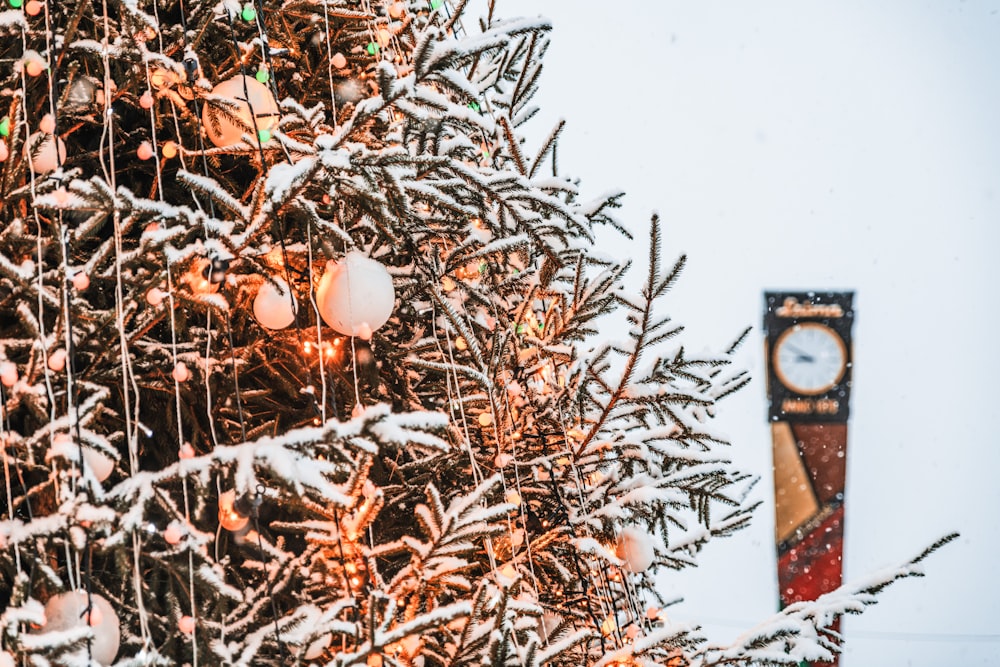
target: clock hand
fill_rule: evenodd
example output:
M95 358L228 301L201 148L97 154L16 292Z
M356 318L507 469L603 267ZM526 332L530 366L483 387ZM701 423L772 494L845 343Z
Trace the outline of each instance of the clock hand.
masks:
M786 343L786 347L791 351L796 354L796 361L799 361L809 363L814 363L815 359L813 356L806 353L801 350L793 345Z

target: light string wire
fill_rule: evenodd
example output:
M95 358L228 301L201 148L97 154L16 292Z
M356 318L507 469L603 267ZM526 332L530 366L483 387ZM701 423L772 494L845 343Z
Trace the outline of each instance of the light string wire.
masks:
M595 563L598 575L595 588L599 589L603 588L603 594L597 598L601 608L602 614L611 619L611 627L620 647L625 645L625 638L622 634L618 616L617 596L607 573L607 562L599 560ZM553 397L557 412L562 440L565 445L564 454L572 473L572 481L579 500L581 516L585 516L589 511L589 504L583 492L583 486L573 447L566 416L561 403L557 397ZM538 345L538 356L543 368L552 368L552 380L557 379L559 365L550 357L546 355L542 346ZM626 590L626 611L633 616L641 624L641 617ZM596 539L590 529L588 521L584 518L570 525L575 531L577 525L581 526L586 536ZM566 510L567 522L571 520L571 511L560 496L559 500ZM620 578L624 583L628 578L628 573L620 567ZM543 301L541 305L546 323L548 310ZM603 626L598 628L601 633L602 646L606 630ZM557 483L552 479L553 488ZM543 381L548 382L543 375Z
M497 442L498 454L502 454L507 445L511 446L516 491L518 496L518 509L524 538L525 554L529 572L536 595L540 590L540 582L535 571L531 537L527 522L526 502L522 494L515 443L508 442L500 427L500 421L493 395L490 392L488 403L494 435ZM449 0L442 2L442 12L448 20L444 26L447 37L457 38L465 33L460 20L460 13L464 8L463 2L458 12L453 12ZM460 301L461 311L465 318L470 332L475 332L475 327L471 315L465 305L465 283L461 279L455 283L459 286L461 296ZM508 515L507 520L508 534L511 541L511 555L513 560L514 554L515 530ZM502 466L497 465L506 502L509 486ZM454 367L454 359L449 340L449 356ZM548 633L543 632L543 641L548 647ZM511 427L516 425L511 416ZM471 68L465 74L471 77ZM491 166L498 168L495 160ZM503 394L507 400L507 393L504 389ZM459 30L451 29L457 25Z
M68 275L68 238L60 210L58 217L58 237L61 253L61 264L63 279L60 294L68 359L65 368L67 376L67 416L71 429L76 432L77 459L70 459L70 477L67 487L60 486L64 494L67 488L71 498L76 499L76 468L84 469L79 410L74 382L72 323L67 279ZM55 121L54 104L55 90L52 69L48 66L46 83L53 126L50 139L40 138L42 148L50 141L56 157L55 170L60 170L62 166L62 157L59 150L59 139ZM82 574L79 551L70 547L71 540L65 542L67 565L67 576L71 590L78 590ZM39 224L36 201L37 195L34 161L30 144L30 128L25 104L23 118L26 133L28 137L26 155L28 162L32 206L36 224ZM46 21L45 37L47 58L51 59L51 33L46 5L45 17ZM24 74L26 67L21 67L22 98L27 102L27 86ZM46 361L44 370L47 389L51 389L47 374L48 369L47 358L43 350ZM38 260L39 277L41 281L42 259L39 255ZM23 48L27 50L26 33L22 31ZM88 581L87 600L89 610L91 603ZM50 430L49 437L51 447L53 435ZM89 655L90 641L88 636L87 645ZM53 471L57 469L53 459ZM88 498L92 496L88 488Z
M197 625L198 613L195 592L194 569L194 554L190 542L185 540L185 548L188 558L188 583L191 617L194 621L191 637L192 660L194 667L198 666ZM178 365L177 331L175 312L176 307L170 257L165 255L165 268L171 340L170 350L173 369ZM173 382L178 448L178 454L182 457L185 450L180 382L171 372ZM163 201L162 171L160 167L160 151L156 136L155 102L150 111L150 119L156 171L158 198ZM191 524L190 504L187 474L181 465L179 471L182 490L185 531L190 531ZM177 157L183 169L187 168L184 161L185 155L176 107L173 98L168 96L178 149ZM157 2L152 3L154 20L156 24L155 31L161 53L164 49L162 26L159 16ZM147 90L151 87L151 78L149 68L150 53L142 42L140 49L143 56ZM186 21L181 3L182 37L186 52L187 38ZM196 208L204 214L201 203L193 189L189 189ZM210 198L209 199L210 210L215 211ZM225 627L223 623L222 631L224 636Z
M48 364L44 332L44 305L43 294L44 290L41 241L42 233L41 221L34 203L36 196L36 186L29 143L26 139L26 152L29 165L29 187L32 203L32 212L36 227L36 251L38 259L36 279L37 306L41 340L41 350L43 358L46 389L49 400L50 421L55 421L57 410L57 402L48 371ZM20 73L22 105L26 137L30 137L30 128L28 124L26 111L27 85L25 78L24 67L22 67ZM10 485L8 463L6 453L6 443L4 443L4 463L8 492L8 505L11 519L14 519ZM29 517L33 519L28 491L23 479L16 457L14 461L18 475L25 493L25 499ZM20 551L19 541L15 540L15 559L18 571L21 572ZM3 400L4 420L10 432L10 426L6 406L6 400ZM22 29L22 51L27 50L27 33ZM73 587L73 574L69 567L68 576ZM51 447L53 434L49 433L49 443ZM70 417L67 397L67 419ZM76 461L71 459L71 466L75 467ZM67 563L71 562L67 551ZM2 396L2 387L0 387L0 396Z
M268 167L263 145L265 140L257 119L258 115L254 108L247 82L248 78L241 54L240 44L236 34L233 13L226 8L226 16L230 34L239 68L244 95L254 134L254 140L251 144L256 146L261 165L262 177L266 178ZM286 240L286 229L281 216L275 216L275 235L279 242L286 285L293 312L297 339L300 347L304 347L305 343L300 312L296 305L292 288L293 282L291 277ZM271 93L276 103L278 97L275 79L271 75L270 58L266 35L263 30L263 8L259 3L255 19L268 71ZM307 396L316 415L325 415L325 407L317 405L315 393L306 391ZM293 164L292 158L284 144L279 141L286 163ZM307 387L313 386L311 365L306 363ZM323 364L322 347L320 347L320 364ZM204 168L208 177L207 161ZM204 147L201 153L204 159L205 152Z
M196 601L194 583L194 559L193 550L189 543L185 545L188 553L189 597L191 608L191 616L195 622L191 634L191 640L193 667L197 667L198 663L197 632L197 619L199 618ZM165 263L167 280L167 295L169 306L171 341L171 353L175 369L177 365L177 336L174 294L171 265L168 257ZM171 373L174 387L176 422L178 441L178 453L183 452L184 448L181 395L180 394L180 383L175 373ZM181 478L185 524L185 530L189 530L191 525L189 493L187 475L182 464L179 468L179 474Z
M178 0L179 11L182 28L182 38L183 52L187 58L187 54L192 54L188 40L187 11L183 0ZM197 141L199 148L203 172L207 177L209 174L209 168L203 136L201 130L197 134ZM195 96L193 103L195 110L195 115L200 124L201 110L197 96ZM214 201L210 196L206 196L209 208L209 214L213 217L215 217ZM199 199L194 195L194 191L192 188L192 195L197 203ZM177 131L178 139L182 135L178 126ZM175 119L175 125L177 124L176 113L176 109L174 109ZM161 51L163 49L161 37ZM197 207L201 208L200 202Z
M443 358L447 356L450 363L450 373L446 373L446 388L452 419L463 434L476 485L482 484L483 477L471 445L471 435L468 424L468 417L465 411L465 399L463 395L454 355L450 329L445 327L446 346L442 346L437 327L433 327L436 348ZM369 23L368 28L374 53L368 51L372 56L382 60L388 57L384 50L381 37L373 21ZM485 538L484 544L492 572L497 577L497 565L494 546L491 538ZM388 24L386 28L390 35L390 43L394 46L397 61L404 61L398 36L390 31ZM508 533L512 546L514 542L514 533L508 515L507 520ZM368 0L363 0L363 7L370 15L375 15ZM435 300L432 298L432 321L437 319ZM505 479L501 471L501 485L506 496L507 487ZM444 275L442 267L434 265L435 275ZM490 405L493 412L493 406L491 397ZM443 294L439 294L439 298L445 298ZM524 539L528 540L527 530ZM462 309L466 310L463 302ZM456 405L458 413L456 417Z
M273 592L270 576L265 570L265 578L267 593L272 615L275 637L278 644L280 655L283 661L288 659L288 651L284 642L281 638L279 622L279 614ZM251 518L253 522L257 540L257 545L261 555L261 561L266 565L270 559L266 553L260 529L259 514L259 507L263 498L264 489L260 484L256 490L256 495L252 503Z
M531 554L531 540L528 534L523 497L520 491L520 475L515 454L513 458L515 479L521 503L521 517L525 532L525 538L529 569L534 579L535 575ZM452 26L456 26L455 34L464 33L464 28L461 24L459 13L451 13L450 3L446 0L442 3L444 15L448 18L446 28L450 35ZM601 572L602 576L597 579L603 584L604 594L599 600L603 609L602 613L607 614L608 608L604 603L605 598L609 603L615 599L610 584L605 574ZM583 495L579 471L574 460L570 456L570 462L574 477L575 485L581 500L581 506L586 511L587 504ZM494 431L498 442L502 447L502 440L497 418L496 409L491 397L490 409L495 427ZM495 167L498 168L497 161L499 156L487 150L483 157ZM484 108L490 115L495 117L496 113L490 103L489 96L483 95ZM559 406L560 420L564 434L564 438L568 440L569 436L565 424L565 418ZM543 362L551 365L554 376L557 365L549 359L543 357ZM639 619L640 617L634 604L629 604L630 609ZM463 311L468 321L470 315L464 306L464 299L462 303ZM615 621L616 629L619 633L619 640L621 641L620 629ZM509 400L504 392L509 412ZM623 572L622 581L627 580L627 576ZM516 444L511 446L516 455ZM483 134L483 139L488 142L487 137ZM506 481L504 477L504 487L506 490ZM547 645L547 635L544 639ZM628 600L631 602L631 595Z
M643 616L634 597L634 591L628 590L632 583L629 579L628 574L623 571L621 577L627 598L627 604L638 621L642 623ZM581 506L586 513L588 504L584 498L579 471L571 451L568 451L570 463L572 467L576 489L580 498ZM612 594L610 584L607 580L606 573L602 567L601 578L605 584L605 594L610 602L616 598ZM489 96L483 95L483 106L490 115L495 117L496 113L492 106ZM457 13L454 17L449 15L448 25L457 25L457 31L465 32ZM570 441L568 432L566 428L565 419L560 406L560 420L566 442ZM488 153L483 156L495 166L500 155L492 153ZM553 367L553 375L555 375L556 364L547 358L546 361ZM450 7L449 1L445 0L444 3L446 14ZM484 141L489 141L484 132L483 135ZM555 163L553 159L553 168L555 168Z
M65 365L67 397L67 413L71 430L75 431L78 459L70 460L71 465L68 489L75 502L77 494L76 469L84 470L84 456L80 423L78 392L75 382L75 355L69 285L69 231L66 227L60 207L57 216L58 241L60 246L62 277L60 290L63 313L67 357ZM52 47L52 32L48 5L44 4L46 55L49 62L46 68L46 84L52 130L50 138L40 138L43 148L49 141L55 154L55 171L61 172L63 159L60 149L55 101L56 93ZM87 604L85 612L88 616L93 605L90 560L91 553L89 529L80 525L85 535L88 566L84 572L81 563L81 555L78 549L70 550L70 540L66 541L67 561L67 575L71 591L78 590L83 579ZM37 225L37 193L35 179L35 166L29 145L27 152L30 174L32 206ZM51 389L48 373L48 362L47 355L43 349L44 369L47 389ZM27 89L22 66L21 76L23 96L27 101ZM91 657L92 639L88 633L86 640L87 656ZM84 488L87 498L93 501L93 490L86 484ZM40 274L43 257L39 254L38 261ZM40 318L40 326L44 326L44 318ZM50 445L54 436L50 431ZM27 129L27 114L25 113L25 125ZM26 41L26 36L22 31L22 39Z
M539 583L534 567L534 562L527 522L524 498L521 494L520 478L517 472L517 465L516 456L511 455L514 467L516 490L519 499L517 504L524 538L526 558L533 586L536 592L540 590ZM501 428L496 402L492 393L488 391L489 399L488 404L494 436L496 440L498 456L502 456L505 448L510 445L512 450L516 449L512 437L509 443L504 432ZM466 324L470 332L475 332L475 323L466 305L468 298L466 285L464 279L457 279L455 283L459 293L460 312L466 320ZM503 465L498 464L497 468L499 473L505 501L507 501L509 487ZM514 560L515 529L509 514L506 518L507 522L508 535L511 541L511 556ZM449 355L454 365L453 354L449 346ZM505 400L507 391L501 389ZM511 424L513 430L514 422L512 417ZM547 636L545 640L547 646Z
M177 109L173 97L168 95L167 98L171 108L171 117L174 127L175 142L178 148L177 157L184 171L189 170L186 162L187 152L183 144L183 135L180 126ZM162 27L158 12L157 1L152 1L153 15L156 25L156 33L160 54L164 52L165 48L163 40ZM204 210L194 190L188 189L196 208L203 214ZM183 29L182 38L186 47L187 32L186 27L186 20L182 11L181 16ZM141 46L143 54L146 60L146 67L148 73L148 65L149 55L144 46ZM199 132L198 140L204 154L204 144ZM204 168L207 174L207 162L202 154ZM156 166L159 170L159 161ZM198 107L195 102L196 112Z
M449 327L442 327L445 337L445 346L442 345L438 332L438 327L434 326L432 330L434 334L435 343L442 358L448 357L450 366L446 375L447 380L446 389L452 419L463 434L464 444L469 457L474 481L478 487L482 484L483 476L473 450L470 431L464 405L465 399L462 393L460 379L457 372L457 365L452 351L453 345ZM485 537L484 544L491 570L496 579L498 572L494 547L491 538ZM432 298L432 322L438 318L436 300ZM480 502L485 505L487 499L483 498ZM456 418L456 408L458 413Z
M242 60L240 46L236 34L233 13L226 8L227 21L238 63L245 100L251 121L262 172L268 172L268 165L263 146L265 139L257 120L257 115L248 87L246 70ZM282 260L288 294L295 320L296 333L301 346L303 343L303 329L298 308L295 303L286 243L284 226L280 219L276 219L277 235L281 250ZM263 5L257 1L256 23L273 96L276 101L278 97L275 79L269 75L272 71L268 41L263 28ZM276 642L281 656L285 658L288 653L281 635L276 604L272 593L270 579L265 575L265 580L271 605ZM323 386L323 403L318 406L314 391L306 392L314 410L325 421L325 400L326 388L323 350L320 344L319 351L320 374ZM257 509L255 505L254 510L254 518L262 561L266 565L269 559L263 545L263 540L259 528ZM279 142L287 162L292 163L291 156L283 143ZM308 387L312 387L312 368L307 364ZM204 158L205 152L203 148L202 153Z
M119 339L122 379L122 397L125 416L130 475L136 475L140 469L138 457L138 433L141 396L132 367L124 320L125 303L122 270L123 247L121 218L117 197L116 172L112 107L112 83L109 53L111 32L107 0L102 0L102 24L104 32L101 53L104 76L104 108L102 114L102 141L100 145L102 169L113 194L112 214L115 255L115 321ZM141 559L143 541L138 529L133 529L131 533L133 588L143 648L149 646L151 639L142 591ZM107 138L109 168L104 166L104 142ZM47 25L49 18L48 5L44 4ZM157 182L160 183L160 173L157 167ZM130 396L130 385L134 395ZM145 71L148 79L148 66Z
M330 113L331 119L331 125L336 129L337 123L337 107L335 95L335 88L333 80L333 62L332 41L330 33L329 13L326 1L320 3L323 9L324 33L324 38L327 48L327 66L328 80L330 91L330 99L331 109Z
M206 308L206 325L204 367L204 385L206 400L206 415L209 425L209 431L214 448L219 448L219 443L215 425L210 378L211 374L211 365L212 359L211 354L212 332L212 308Z
M515 459L515 478L520 498L519 507L525 538L527 558L532 580L537 582L531 550L531 542L528 530L523 497L520 491L520 477ZM464 399L461 395L460 385L457 375L453 378L448 376L449 395L453 380L457 395L457 400L451 398L453 419L456 401L461 414L460 421L461 427L464 431L467 443L471 448L471 440L468 428L467 416L464 411ZM496 439L502 452L504 440L500 432L495 405L491 395L489 407ZM455 363L450 336L450 330L446 329L445 334L448 340L448 357L451 363L453 374L455 371ZM448 34L452 35L450 27L458 20L457 13L454 17L447 12L449 8L446 1L445 13L448 18ZM376 47L383 46L380 34L376 36L369 25L372 42ZM473 467L474 477L478 472L478 464L470 448L469 452ZM508 531L513 546L514 540L514 534L509 515L507 519ZM501 469L501 480L506 498L508 486L506 478ZM492 567L496 570L496 565L493 555L491 545L487 545ZM471 326L470 315L464 305L464 300L461 305L464 316ZM440 342L437 338L437 331L435 327L435 337L440 354L444 355ZM491 156L487 153L484 157L493 162L495 167L496 156ZM366 3L366 7L371 14L370 7ZM544 638L547 645L547 632ZM381 51L375 52L381 55Z
M10 459L7 449L13 445L10 426L6 406L7 393L4 385L0 382L0 456L2 456L8 514L9 520L13 523L15 519L13 499L12 479L10 473ZM21 544L19 536L15 535L12 540L14 548L15 569L18 573L22 573L21 552ZM26 493L25 498L30 515L30 503Z
M321 383L320 417L325 424L327 417L326 413L328 388L325 364L323 360L323 344L322 321L318 303L316 297L316 291L313 279L314 273L314 266L312 232L312 225L310 221L306 226L307 242L307 272L309 280L308 291L308 297L316 318L316 338L320 361L319 368ZM329 389L332 393L332 405L334 418L339 420L336 391L336 383L334 379L330 384ZM288 289L292 289L289 284Z

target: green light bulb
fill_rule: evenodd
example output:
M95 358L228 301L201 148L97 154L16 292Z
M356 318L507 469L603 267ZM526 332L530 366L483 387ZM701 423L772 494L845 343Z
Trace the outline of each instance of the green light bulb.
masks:
M251 22L255 20L256 16L256 11L251 3L246 3L243 7L241 15L244 21Z
M23 3L23 0L9 0L9 2L10 6L16 9L22 7Z
M9 136L10 132L10 120L8 117L4 117L0 122L0 136Z
M371 55L375 55L379 49L378 45L374 42L369 42L366 48L367 52Z
M525 328L525 324L518 324L517 329L517 333L519 334L524 333Z
M262 84L266 84L269 80L269 72L264 68L262 68L257 71L255 75L255 79Z
M443 0L431 0L430 5L432 9L437 9L441 7L443 3Z
M272 136L270 130L266 129L262 129L258 131L258 136L260 143L265 143L269 141Z

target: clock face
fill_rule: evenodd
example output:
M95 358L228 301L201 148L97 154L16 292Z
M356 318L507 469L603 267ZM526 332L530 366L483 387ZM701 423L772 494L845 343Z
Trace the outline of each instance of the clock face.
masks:
M779 381L794 392L806 395L817 395L826 392L835 386L843 376L847 361L847 352L845 344L839 335L827 326L816 323L800 323L783 332L775 343L774 354L774 368Z

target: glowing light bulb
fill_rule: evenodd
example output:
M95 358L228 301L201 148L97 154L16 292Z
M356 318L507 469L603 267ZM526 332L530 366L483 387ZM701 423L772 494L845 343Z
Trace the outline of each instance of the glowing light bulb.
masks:
M55 119L52 114L45 114L39 122L39 130L46 134L50 134L54 133L56 125Z
M164 538L167 543L171 545L177 545L183 538L184 532L177 523L172 523L164 530Z
M167 296L165 292L157 287L153 287L146 293L146 299L149 304L154 307L158 307L163 301L166 296Z
M51 353L48 358L48 367L53 371L60 372L65 368L67 359L67 353L65 349L60 348Z
M181 384L191 378L191 374L185 363L180 361L176 363L171 375L175 380Z
M245 528L249 522L249 517L243 515L237 512L234 507L235 501L235 492L231 490L221 494L219 500L219 514L218 516L220 524L223 528L232 532L238 532Z
M25 65L25 70L28 75L32 77L38 77L44 70L44 63L39 60L28 60Z
M192 616L184 615L178 621L178 629L183 633L189 635L193 633L195 629L195 620Z
M0 362L0 383L7 387L12 387L18 381L18 371L17 367L14 363L7 361L3 362Z

